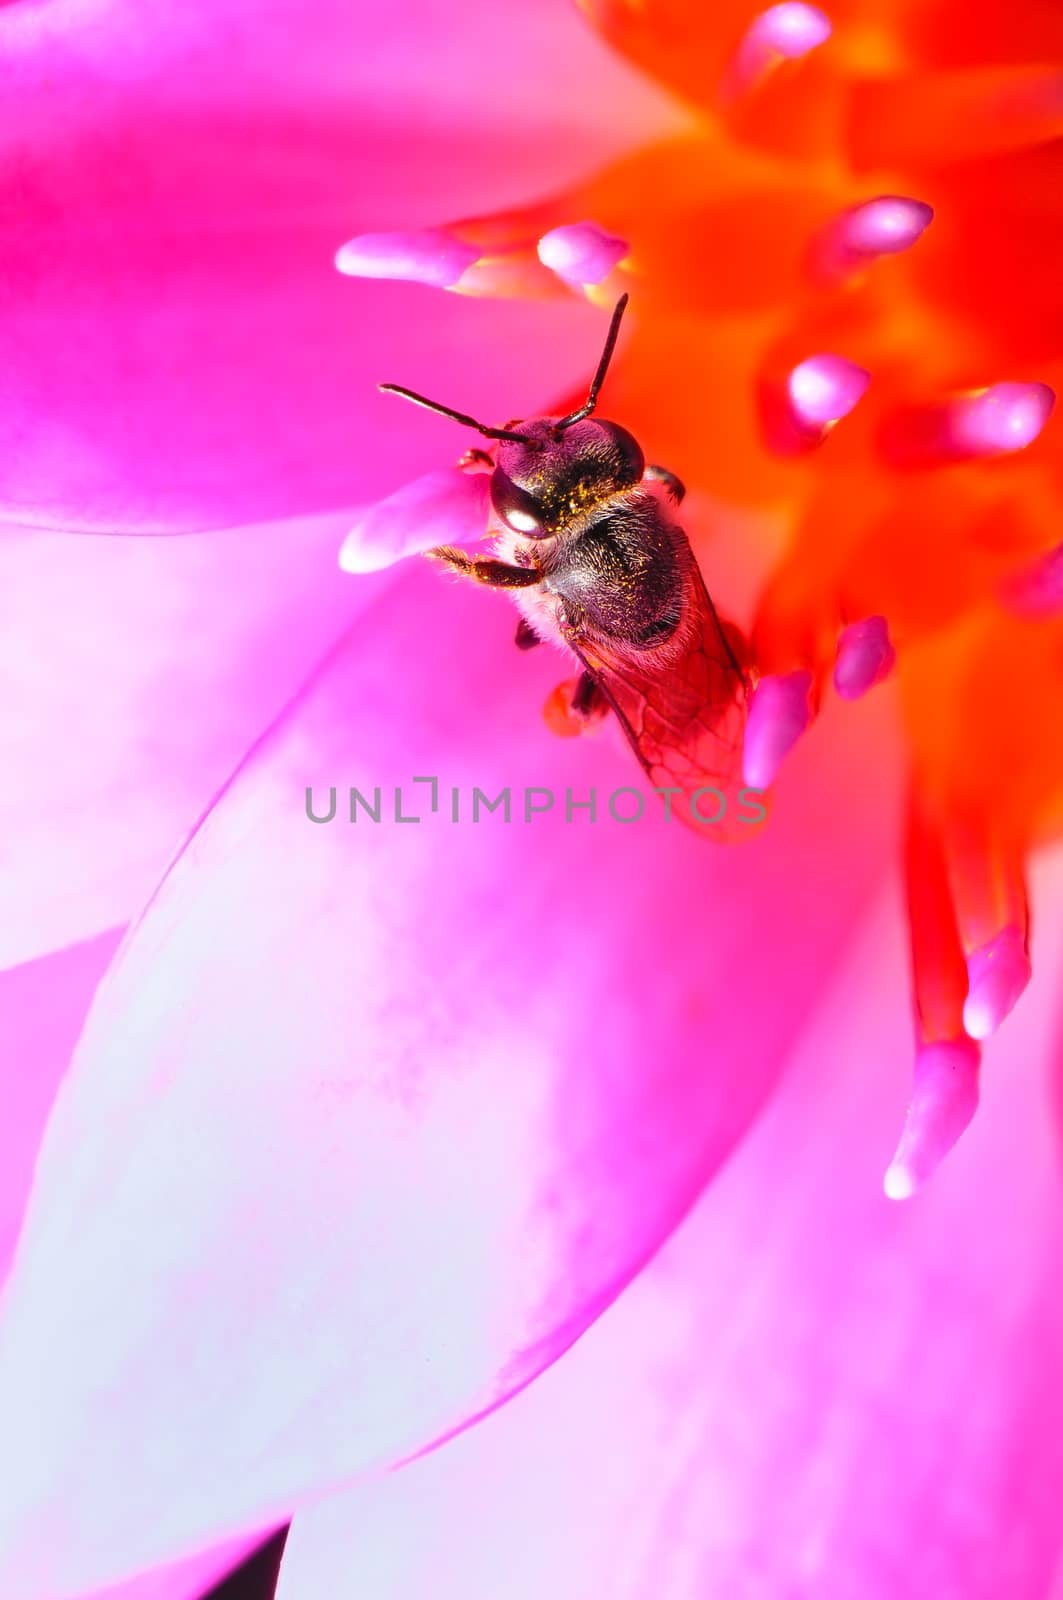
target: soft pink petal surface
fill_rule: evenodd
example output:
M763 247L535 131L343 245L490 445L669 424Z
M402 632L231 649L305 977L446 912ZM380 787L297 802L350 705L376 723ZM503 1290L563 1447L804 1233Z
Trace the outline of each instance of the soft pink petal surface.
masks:
M185 531L277 518L350 504L366 495L365 396L357 377L367 364L446 352L455 326L441 307L414 328L403 327L402 301L342 279L332 265L336 250L354 231L432 225L441 217L516 202L675 121L663 98L615 59L562 0L499 12L484 0L453 7L413 0L387 7L350 6L342 0L221 0L206 9L164 0L145 11L135 0L56 0L0 8L8 133L0 149L0 195L7 194L2 310L6 354L0 383L0 509L11 521L68 528Z
M56 1090L78 1036L93 993L117 946L117 935L112 933L60 954L0 974L0 1260L0 1283L6 1276L25 1209L35 1158Z
M1063 1566L1057 1489L1063 1474L1063 1317L1057 1289L1063 1224L1058 1145L1048 1112L1048 1079L1063 1027L1055 977L1063 960L1063 937L1053 911L1063 896L1063 856L1035 874L1040 982L987 1054L983 1111L926 1193L903 1208L889 1205L878 1184L903 1099L907 1039L902 918L893 899L868 920L826 995L769 1110L687 1222L625 1295L548 1375L480 1428L408 1468L296 1517L286 1550L277 1600L412 1600L428 1593L441 1600L707 1600L1001 1600L1044 1600Z
M436 1439L525 1382L568 1344L660 1243L758 1108L884 857L893 814L885 717L860 718L841 748L829 722L813 731L778 787L778 818L759 844L731 852L710 847L676 823L565 822L562 794L639 782L620 736L561 742L546 734L537 711L560 669L556 655L514 651L512 607L423 570L364 581L380 596L324 673L253 755L166 880L104 984L52 1119L0 1330L0 1472L14 1487L0 1502L0 1588L53 1600L269 1522L323 1488ZM503 785L556 787L559 804L532 822L449 823L449 787L495 795ZM383 788L384 821L314 825L304 815L305 788L351 785ZM424 822L392 821L393 785ZM442 784L439 813L413 778L436 774Z
M252 736L285 702L361 603L359 588L336 570L335 554L350 514L177 540L126 540L33 534L0 538L0 901L0 964L11 964L132 917L147 896L177 844L232 769Z
M112 932L86 944L0 974L0 1282L6 1275L25 1208L33 1167L46 1119L95 988L114 953L119 937ZM98 1594L93 1600L194 1600L242 1559L251 1542L245 1537L166 1569L159 1570Z

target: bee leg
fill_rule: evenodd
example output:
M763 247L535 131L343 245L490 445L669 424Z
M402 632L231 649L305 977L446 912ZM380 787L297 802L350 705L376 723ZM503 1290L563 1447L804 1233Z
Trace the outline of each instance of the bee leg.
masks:
M473 473L493 470L495 461L487 451L473 447L465 451L458 461L457 466L460 470Z
M597 682L589 672L584 669L578 680L572 702L573 712L587 720L599 718L608 710L608 703Z
M518 649L525 651L535 647L541 642L539 636L526 620L522 616L517 624L515 636L515 643Z
M543 712L548 729L560 737L576 737L598 724L607 714L609 706L605 696L589 672L585 671L578 678L566 680L555 688L546 701Z
M686 493L685 485L678 477L668 469L658 465L647 464L644 474L645 479L661 483L671 494L677 504L682 502Z
M536 568L514 566L491 558L474 558L456 547L435 547L425 553L428 557L439 561L461 575L491 587L504 588L533 587L541 582L541 575Z

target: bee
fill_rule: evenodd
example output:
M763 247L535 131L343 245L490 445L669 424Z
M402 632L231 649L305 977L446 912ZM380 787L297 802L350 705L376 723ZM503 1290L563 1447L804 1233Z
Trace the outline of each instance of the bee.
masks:
M469 471L489 471L494 543L490 558L444 545L426 553L464 578L510 592L521 613L516 642L523 648L553 639L578 663L579 676L559 688L548 702L548 719L558 732L576 732L612 711L654 788L687 797L678 814L695 826L714 820L694 798L698 793L734 791L740 783L741 755L749 689L744 641L739 631L719 618L686 535L674 518L686 490L672 471L647 463L636 437L616 422L593 417L628 302L626 293L616 305L599 362L584 403L563 417L539 417L494 428L396 384L379 387L469 427L495 443L495 453L471 449L458 464Z

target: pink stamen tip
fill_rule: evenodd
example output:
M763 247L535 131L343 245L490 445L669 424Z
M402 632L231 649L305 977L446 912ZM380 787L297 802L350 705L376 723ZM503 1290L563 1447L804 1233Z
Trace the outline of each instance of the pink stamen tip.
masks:
M1026 569L1007 580L1001 587L1000 593L1003 603L1017 615L1031 617L1047 617L1063 612L1063 543Z
M838 641L833 680L836 692L844 700L857 700L888 677L896 662L896 652L890 640L887 621L883 616L873 616L845 627Z
M403 486L388 497L365 508L345 538L337 560L342 571L359 576L380 571L405 558L444 544L461 545L471 543L485 536L489 506L489 480L487 474L471 474L452 468L433 471Z
M933 219L933 209L923 201L903 196L883 195L862 203L841 213L820 235L815 252L815 257L820 270L830 277L844 277L862 268L880 256L901 253L916 243Z
M824 12L799 0L786 0L761 12L751 23L736 51L724 79L722 93L725 101L733 100L755 88L775 68L785 61L798 60L827 41L832 34L832 24Z
M770 675L761 679L752 696L745 734L743 757L743 781L752 788L767 789L773 782L784 759L810 723L812 714L810 700L813 676L807 669L783 675Z
M1014 1007L1030 981L1032 971L1022 930L1009 924L986 944L972 952L967 959L969 990L963 1013L964 1028L973 1040L986 1040L995 1032Z
M1053 390L1043 383L1000 382L979 393L957 399L949 409L950 432L954 445L963 453L981 455L1015 451L1025 448L1037 438L1045 426L1054 407L1055 397Z
M541 262L572 287L596 286L604 282L614 268L629 252L629 242L608 233L592 221L559 226L544 234L538 242L537 252Z
M798 0L784 0L767 9L753 20L744 38L743 47L755 46L762 49L770 49L786 59L798 59L824 43L830 38L832 31L831 21L822 10Z
M351 239L338 250L335 259L336 268L346 276L411 281L441 288L450 288L456 285L465 272L481 255L481 250L441 229L404 232L364 234Z
M812 356L798 364L790 373L787 386L791 404L798 422L813 427L824 427L839 421L852 411L866 392L870 382L870 373L842 356L824 353Z
M884 1192L892 1200L908 1199L927 1181L970 1123L978 1106L979 1047L971 1038L922 1044L917 1051L911 1099L897 1150L884 1176Z

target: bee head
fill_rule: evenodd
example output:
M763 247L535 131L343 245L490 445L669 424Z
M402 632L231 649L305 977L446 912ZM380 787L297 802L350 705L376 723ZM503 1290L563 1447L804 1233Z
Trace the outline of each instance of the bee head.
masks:
M628 296L623 294L614 309L606 341L585 401L578 409L561 418L538 418L497 428L483 424L471 416L398 385L382 384L378 387L460 423L499 443L498 461L491 477L490 494L494 511L511 530L530 538L553 537L569 519L600 502L607 496L639 483L644 473L644 456L635 438L621 425L591 417L613 353Z
M615 492L638 484L645 470L643 451L631 433L616 423L590 417L566 424L564 419L540 418L519 423L521 438L501 441L489 489L494 510L508 528L529 538L550 537L569 518Z

